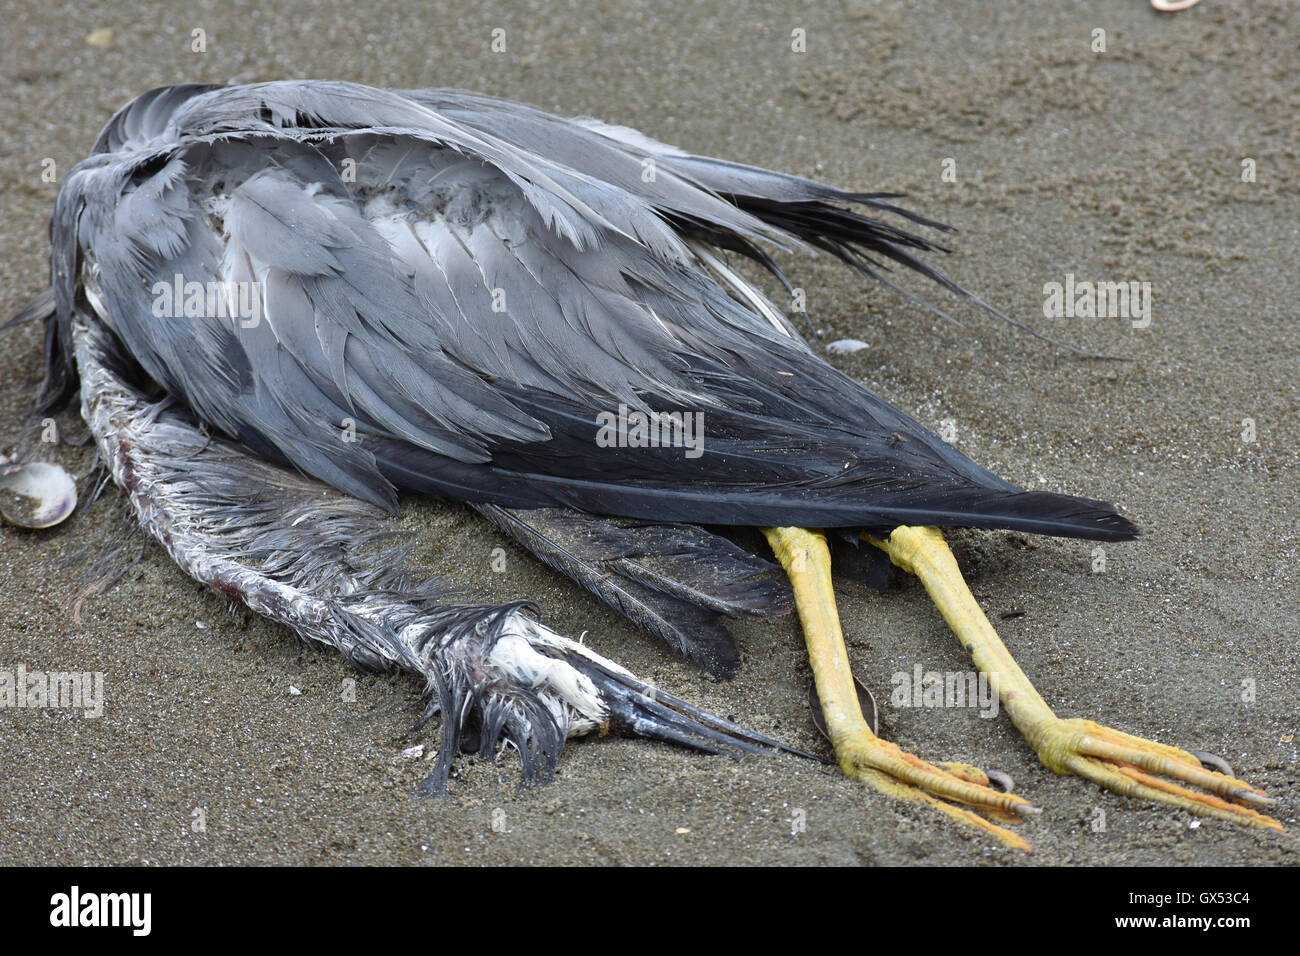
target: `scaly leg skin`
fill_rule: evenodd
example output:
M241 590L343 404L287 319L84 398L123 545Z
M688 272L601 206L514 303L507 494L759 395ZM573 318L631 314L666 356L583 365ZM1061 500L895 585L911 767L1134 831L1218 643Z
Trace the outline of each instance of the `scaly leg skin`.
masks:
M978 668L994 682L1006 712L1047 767L1057 773L1079 775L1122 795L1159 801L1201 816L1281 830L1281 824L1241 803L1272 804L1265 793L1234 777L1208 770L1189 752L1120 732L1086 719L1059 719L1038 694L983 613L965 583L954 557L937 528L904 526L893 530L887 542L867 538L887 553L894 564L918 577ZM1179 784L1190 784L1209 792L1189 789Z
M959 764L933 765L876 736L866 722L859 707L832 589L829 552L822 533L798 528L768 528L763 531L791 582L828 731L841 769L846 775L891 796L932 806L958 821L990 832L1005 845L1030 853L1029 844L1019 836L976 813L977 809L1004 823L1020 822L1022 815L1039 812L1023 798L991 789L988 778L977 769Z

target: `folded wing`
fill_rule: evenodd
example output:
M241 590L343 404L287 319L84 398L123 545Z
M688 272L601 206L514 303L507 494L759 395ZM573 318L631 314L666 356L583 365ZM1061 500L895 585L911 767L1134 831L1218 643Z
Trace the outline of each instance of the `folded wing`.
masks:
M62 321L81 273L87 297L149 376L190 407L203 422L356 496L393 508L400 488L517 508L553 506L667 522L875 527L915 523L1001 527L1103 538L1128 537L1133 527L1103 503L1021 490L991 475L809 351L778 309L703 244L754 254L760 242L813 242L847 257L877 255L915 268L929 244L900 229L824 204L833 199L891 208L884 198L849 194L809 181L678 153L620 128L570 122L456 93L402 94L339 83L279 83L246 87L157 90L128 106L101 135L101 152L69 174L54 215L55 289ZM600 416L681 415L673 442L602 441Z

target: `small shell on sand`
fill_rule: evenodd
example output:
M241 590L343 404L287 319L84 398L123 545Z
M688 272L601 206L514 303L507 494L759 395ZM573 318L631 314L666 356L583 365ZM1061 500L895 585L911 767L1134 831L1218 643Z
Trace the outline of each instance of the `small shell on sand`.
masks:
M76 507L77 495L75 482L61 466L43 462L30 462L25 464L0 465L0 513L8 522L21 527L36 529L51 527L65 520Z
M827 352L834 355L849 354L870 348L869 344L861 340L855 339L841 339L829 343L825 346Z

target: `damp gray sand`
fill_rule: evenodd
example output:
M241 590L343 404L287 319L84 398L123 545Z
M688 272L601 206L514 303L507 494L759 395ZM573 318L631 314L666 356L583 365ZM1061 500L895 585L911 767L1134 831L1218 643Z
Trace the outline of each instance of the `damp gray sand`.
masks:
M780 4L747 5L741 13L685 2L627 11L613 5L358 4L336 12L294 2L242 13L212 3L189 15L132 3L18 2L0 41L0 311L9 315L44 286L51 185L40 178L45 159L61 174L84 155L109 114L136 92L174 81L330 77L384 86L458 86L625 124L689 149L814 176L853 188L908 191L913 206L961 228L943 265L966 285L1055 337L1131 359L1123 363L1073 360L909 279L964 323L958 328L820 258L797 273L825 342L856 337L871 347L830 360L955 441L974 458L1020 484L1117 500L1146 530L1143 539L1095 553L1091 543L974 532L951 536L973 589L1046 699L1064 716L1089 716L1149 737L1223 755L1248 779L1284 800L1276 815L1295 833L1300 675L1297 616L1297 315L1297 7L1207 2L1180 16L1158 16L1137 0L1112 0L1089 12L1057 4L843 3L792 14ZM435 730L411 734L419 687L403 676L370 677L202 591L152 547L115 589L70 613L78 553L95 553L123 535L113 490L49 533L0 529L0 668L102 672L106 705L98 720L56 709L0 711L5 770L0 776L0 863L1260 864L1300 863L1293 837L1247 830L1120 798L1042 769L1005 717L982 719L977 708L902 708L890 702L892 674L966 669L966 659L916 582L903 579L882 594L850 579L837 586L854 669L880 700L885 734L927 759L961 760L1005 771L1044 814L1020 829L1036 850L1028 859L927 810L882 798L824 768L786 758L727 760L621 738L571 742L551 786L520 791L517 758L459 760L447 800L412 793L430 764L402 752L437 740ZM798 746L822 750L805 706L809 672L794 618L735 625L744 665L734 683L713 683L460 507L408 502L405 516L426 565L497 599L532 597L548 622L684 698ZM1152 320L1043 318L1045 284L1091 280L1151 282ZM39 331L5 332L0 357L0 453L38 437L22 421L39 378ZM49 454L81 475L91 471L90 450L65 444ZM67 439L85 434L71 413L58 419ZM92 30L113 30L108 46L85 43ZM807 53L791 51L793 29L805 29ZM1106 53L1092 52L1093 30L1106 30ZM196 28L204 31L206 53L190 52ZM492 52L493 29L504 29L505 52Z

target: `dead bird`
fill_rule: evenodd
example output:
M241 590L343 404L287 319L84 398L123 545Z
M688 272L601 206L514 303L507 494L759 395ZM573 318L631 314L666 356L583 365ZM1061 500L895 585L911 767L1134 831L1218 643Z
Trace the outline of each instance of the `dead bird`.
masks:
M995 676L1003 707L1046 765L1122 793L1241 823L1280 826L1250 807L1269 798L1185 752L1078 719L1059 719L1029 683L969 593L937 527L974 527L1124 542L1138 529L1107 502L1022 489L993 475L816 355L779 305L732 267L729 253L756 260L792 291L770 248L821 248L878 281L891 262L969 296L923 256L944 248L919 232L948 228L900 206L896 194L850 192L811 180L683 152L624 127L556 117L515 103L450 91L391 91L338 82L287 82L237 86L176 85L140 95L111 119L89 156L63 179L51 221L51 285L19 318L45 321L47 370L37 407L47 413L79 397L102 458L143 525L193 578L367 667L404 667L428 683L427 719L441 714L444 740L429 788L443 789L455 751L469 739L486 755L507 739L521 754L526 779L551 773L567 737L610 728L712 750L753 751L782 745L694 708L538 622L526 604L453 604L441 584L416 575L399 552L374 553L383 515L405 491L467 501L532 551L717 675L733 673L739 657L719 617L800 612L827 732L844 773L883 792L927 804L1025 850L1028 844L1003 826L1037 810L972 767L928 763L877 737L861 714L836 611L825 532L871 541L896 565L919 576L982 673ZM708 528L760 527L785 573Z

